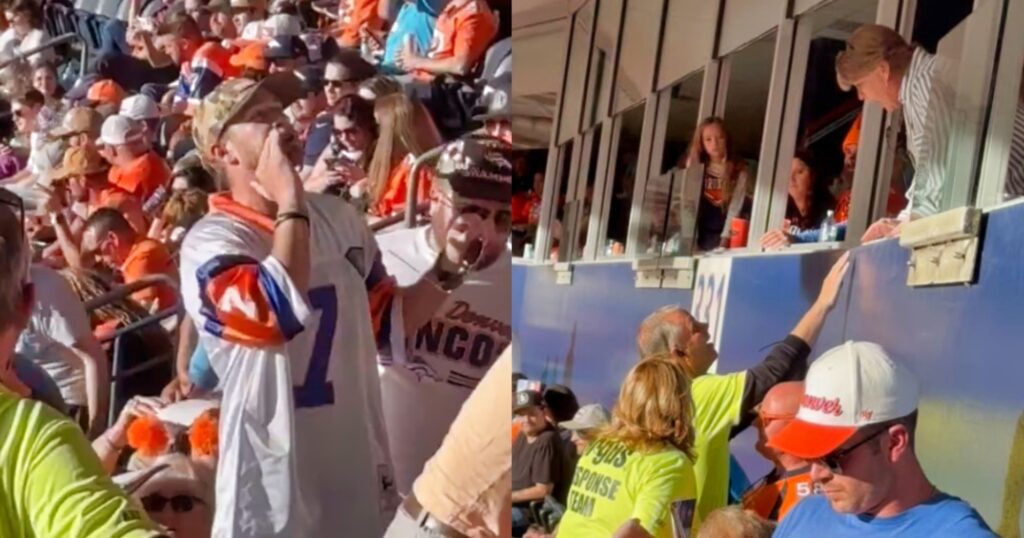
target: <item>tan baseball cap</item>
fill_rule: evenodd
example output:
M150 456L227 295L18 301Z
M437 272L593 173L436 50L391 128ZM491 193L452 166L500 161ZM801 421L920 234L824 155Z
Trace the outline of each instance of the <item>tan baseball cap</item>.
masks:
M103 121L102 115L92 108L88 107L73 107L65 115L61 125L55 128L50 131L50 137L55 138L63 138L74 135L83 133L87 133L93 138L99 137Z
M196 146L202 159L208 159L212 148L219 140L225 130L245 108L260 88L264 89L276 96L285 108L296 100L304 96L302 85L298 78L291 72L280 72L269 75L259 82L244 78L235 78L222 83L197 106L193 116L192 131Z
M110 166L103 158L96 149L90 146L81 146L67 149L63 157L62 165L51 172L51 180L61 180L66 179L72 176L85 175L89 175L108 171Z
M849 91L854 83L870 73L883 60L889 61L897 51L910 50L910 45L893 29L885 26L874 24L860 26L847 41L846 50L839 53L836 58L836 71L838 85L845 91Z

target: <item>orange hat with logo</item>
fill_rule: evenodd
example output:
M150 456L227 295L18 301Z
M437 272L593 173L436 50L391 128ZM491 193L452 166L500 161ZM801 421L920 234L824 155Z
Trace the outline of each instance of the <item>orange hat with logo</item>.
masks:
M119 108L121 102L126 96L125 91L115 82L109 79L105 79L97 82L90 86L87 95L87 100L94 104L114 105Z
M236 54L231 56L229 61L232 66L240 68L246 68L258 71L267 71L267 63L264 55L265 45L263 42L252 42L242 47Z

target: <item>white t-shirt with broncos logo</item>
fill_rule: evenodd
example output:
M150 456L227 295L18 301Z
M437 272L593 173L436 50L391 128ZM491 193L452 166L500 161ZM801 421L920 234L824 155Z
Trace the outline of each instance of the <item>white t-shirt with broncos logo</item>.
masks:
M407 338L393 331L390 349L382 349L379 356L384 414L399 491L407 495L426 462L436 451L465 400L511 341L511 257L506 249L493 264L468 276L464 284L453 292L429 322ZM431 269L438 255L428 241L429 226L383 234L377 238L384 264L390 274L403 286L412 284ZM401 325L400 311L393 309L391 326Z
M181 247L182 298L223 388L219 432L220 454L216 484L217 503L212 536L222 538L381 536L393 515L398 500L388 456L375 358L378 340L386 342L391 338L390 309L401 309L401 301L380 260L374 237L362 219L347 203L331 196L309 195L311 272L308 294L297 290L282 263L272 255L274 221L241 206L222 194L210 197L211 212L192 228Z

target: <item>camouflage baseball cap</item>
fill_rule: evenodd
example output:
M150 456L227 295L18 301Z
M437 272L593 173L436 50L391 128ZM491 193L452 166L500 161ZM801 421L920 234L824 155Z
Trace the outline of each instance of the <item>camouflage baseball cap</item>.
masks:
M448 144L439 158L436 168L438 179L448 184L454 192L466 198L508 203L511 199L512 171L509 146L500 140L491 137L477 136L466 136Z
M211 149L220 139L226 129L245 108L259 89L265 89L278 98L284 108L304 95L301 82L292 72L279 72L268 76L258 82L245 78L236 78L224 82L202 100L193 113L192 130L196 147L204 160L209 159Z

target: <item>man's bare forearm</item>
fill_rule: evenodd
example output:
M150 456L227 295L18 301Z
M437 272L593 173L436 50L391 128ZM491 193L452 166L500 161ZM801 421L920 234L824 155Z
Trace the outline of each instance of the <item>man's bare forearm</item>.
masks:
M272 255L284 265L295 286L304 293L308 292L311 266L310 228L307 220L300 218L290 218L276 223L273 239ZM292 212L307 215L307 211L305 201L300 191L293 200L279 207L278 216Z
M76 343L75 350L83 362L86 388L89 422L90 427L87 433L90 437L99 433L107 413L109 402L109 367L106 356L97 340L90 336Z
M511 495L513 503L518 503L544 500L547 495L553 490L553 484L535 484L535 485L521 490L513 491Z

